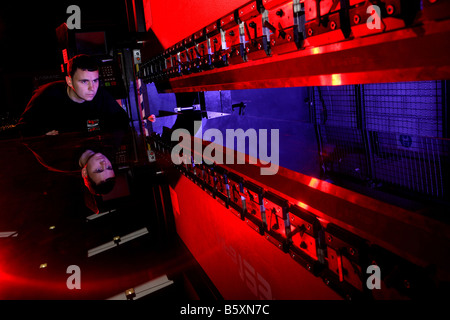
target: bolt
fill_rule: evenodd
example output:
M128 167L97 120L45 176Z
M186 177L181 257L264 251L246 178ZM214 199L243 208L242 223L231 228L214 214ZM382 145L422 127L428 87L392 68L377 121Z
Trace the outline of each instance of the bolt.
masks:
M310 27L310 29L308 29L308 36L312 36L313 35L313 31Z
M331 21L330 26L331 30L335 30L337 26L335 22L333 21Z
M355 15L353 19L355 24L359 24L360 20L360 16L359 15Z
M394 14L395 10L394 6L392 5L388 5L386 8L388 16L389 15L390 15Z

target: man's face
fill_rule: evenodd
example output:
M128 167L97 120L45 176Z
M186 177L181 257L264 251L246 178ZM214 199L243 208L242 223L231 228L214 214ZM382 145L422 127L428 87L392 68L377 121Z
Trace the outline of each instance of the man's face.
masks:
M69 93L69 97L76 102L80 103L86 101L91 101L95 96L97 92L99 85L99 71L92 71L77 69L73 77L67 76L66 81L68 85L71 90Z
M100 182L107 180L106 179L115 177L115 173L113 169L112 165L108 158L101 153L96 153L89 159L85 166L86 172L94 182L97 186Z

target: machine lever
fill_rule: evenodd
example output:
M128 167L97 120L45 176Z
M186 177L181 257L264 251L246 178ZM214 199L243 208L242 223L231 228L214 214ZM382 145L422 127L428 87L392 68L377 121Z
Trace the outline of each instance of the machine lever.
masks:
M287 38L286 37L286 33L283 28L280 22L278 23L279 33L279 37L281 37L283 39Z
M264 20L264 27L267 27L271 32L276 33L276 28L266 20L265 22Z

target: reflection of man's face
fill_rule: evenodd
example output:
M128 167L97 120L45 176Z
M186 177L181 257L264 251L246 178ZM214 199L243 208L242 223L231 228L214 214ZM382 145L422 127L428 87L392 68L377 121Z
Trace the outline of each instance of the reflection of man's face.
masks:
M101 182L106 180L106 179L115 177L115 173L111 163L107 157L100 153L96 153L91 157L86 164L86 169L87 173L94 183L97 185Z
M66 77L67 83L70 89L69 96L73 101L80 103L93 100L97 92L99 85L99 71L92 71L77 69L73 77Z

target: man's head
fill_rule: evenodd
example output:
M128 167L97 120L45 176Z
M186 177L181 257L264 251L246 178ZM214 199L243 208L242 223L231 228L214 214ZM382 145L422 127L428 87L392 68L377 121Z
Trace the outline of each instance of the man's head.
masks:
M82 54L74 57L69 61L66 79L66 82L68 86L68 96L74 101L80 103L93 100L97 92L99 85L99 74L97 62L93 57Z
M109 193L113 188L115 184L115 172L113 167L110 161L106 156L101 153L95 153L90 156L85 165L82 169L82 175L85 184L91 193L97 195Z

